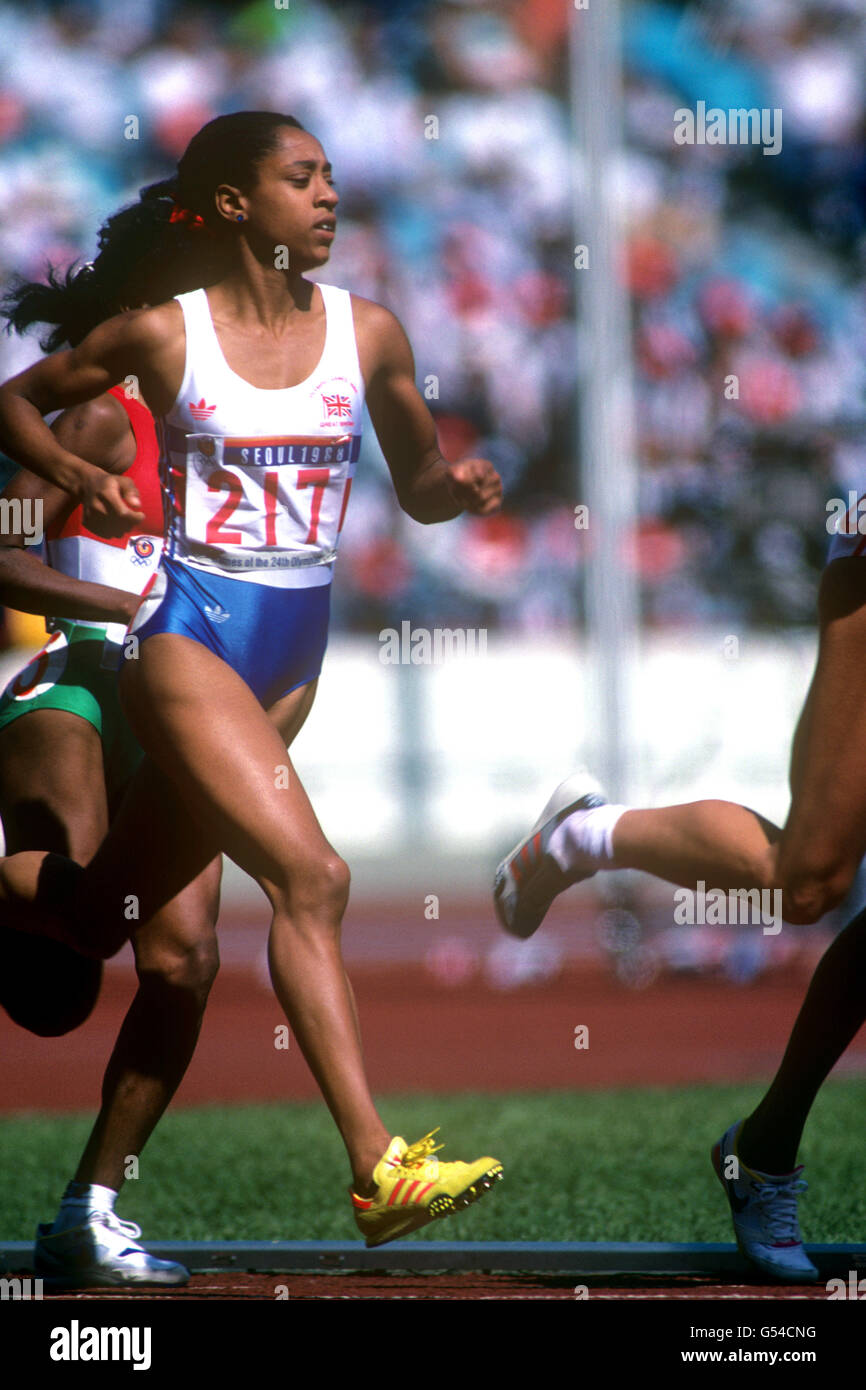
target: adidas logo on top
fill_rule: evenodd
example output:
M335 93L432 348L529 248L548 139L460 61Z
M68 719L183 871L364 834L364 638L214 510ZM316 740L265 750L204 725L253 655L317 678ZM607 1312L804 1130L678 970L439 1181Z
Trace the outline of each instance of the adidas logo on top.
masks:
M206 420L212 415L216 408L216 404L210 405L206 404L203 396L198 403L188 403L190 412L194 419L199 420Z

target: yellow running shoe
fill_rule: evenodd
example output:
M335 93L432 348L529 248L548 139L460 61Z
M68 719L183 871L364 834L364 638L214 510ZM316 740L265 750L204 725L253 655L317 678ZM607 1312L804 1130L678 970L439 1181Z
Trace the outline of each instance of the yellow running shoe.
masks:
M431 1155L443 1146L432 1142L437 1129L409 1147L401 1137L395 1137L374 1170L373 1179L378 1189L373 1197L365 1198L351 1193L357 1224L369 1249L406 1235L433 1220L451 1215L475 1202L503 1176L503 1166L493 1158L485 1157L469 1164L461 1162L442 1163Z

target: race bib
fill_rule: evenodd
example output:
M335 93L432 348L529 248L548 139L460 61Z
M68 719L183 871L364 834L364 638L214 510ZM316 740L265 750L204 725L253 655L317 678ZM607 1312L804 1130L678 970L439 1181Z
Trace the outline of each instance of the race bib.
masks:
M188 435L187 440L186 482L184 510L185 536L191 552L217 553L226 568L273 567L329 563L333 559L343 521L361 436L306 438L229 439L211 435Z

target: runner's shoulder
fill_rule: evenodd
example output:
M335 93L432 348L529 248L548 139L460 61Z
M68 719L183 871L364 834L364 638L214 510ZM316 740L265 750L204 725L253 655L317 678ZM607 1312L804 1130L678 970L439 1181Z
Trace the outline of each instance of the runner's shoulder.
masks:
M160 349L175 341L182 321L182 310L174 300L156 306L127 310L107 320L93 330L84 342L102 351L111 351L120 347L148 352Z
M377 302L351 292L351 301L356 325L364 330L376 333L404 332L402 325L394 313L383 305Z
M394 313L383 305L353 293L351 299L356 333L359 349L371 366L378 367L386 363L395 363L405 360L411 361L411 350L406 333L400 321Z

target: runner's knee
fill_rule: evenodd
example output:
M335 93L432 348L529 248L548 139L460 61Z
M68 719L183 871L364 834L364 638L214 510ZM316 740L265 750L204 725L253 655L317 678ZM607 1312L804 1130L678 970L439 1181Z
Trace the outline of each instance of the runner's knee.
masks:
M856 873L857 865L850 865L829 857L825 860L798 865L786 872L782 867L779 878L782 895L782 913L785 920L796 925L812 924L839 905L849 892Z
M297 924L302 923L326 927L338 927L348 902L350 882L350 871L344 860L332 850L301 868L294 867L283 884L275 886L271 895L275 910Z
M206 999L219 969L219 955L216 934L212 926L195 930L184 928L167 930L144 942L140 941L136 943L136 969L141 982L182 989Z

